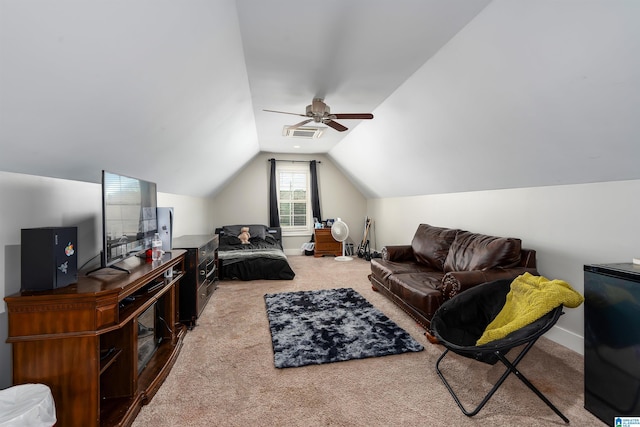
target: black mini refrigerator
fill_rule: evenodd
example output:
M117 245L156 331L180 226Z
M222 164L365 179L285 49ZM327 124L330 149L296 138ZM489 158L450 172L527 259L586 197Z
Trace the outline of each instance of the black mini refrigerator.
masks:
M77 282L77 227L45 227L41 228L21 229L21 291L36 291L60 288Z
M586 265L584 271L585 312L584 319L585 408L607 424L612 426L616 417L640 417L640 266L632 263L620 263L616 264Z

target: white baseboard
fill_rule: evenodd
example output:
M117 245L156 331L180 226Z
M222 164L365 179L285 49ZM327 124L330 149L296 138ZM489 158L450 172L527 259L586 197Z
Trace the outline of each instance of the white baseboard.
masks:
M556 325L544 335L547 338L576 352L584 356L584 337L583 337Z

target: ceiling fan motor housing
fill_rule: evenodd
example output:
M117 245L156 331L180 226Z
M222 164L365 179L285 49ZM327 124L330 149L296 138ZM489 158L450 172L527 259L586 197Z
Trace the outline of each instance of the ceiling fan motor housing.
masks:
M306 115L313 118L315 122L321 122L326 116L330 115L330 107L324 103L323 99L319 98L314 98L311 105L306 106Z

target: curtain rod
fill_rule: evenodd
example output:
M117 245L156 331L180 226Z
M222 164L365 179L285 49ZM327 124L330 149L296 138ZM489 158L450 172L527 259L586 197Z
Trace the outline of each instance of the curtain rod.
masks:
M298 163L296 162L304 163L314 161L319 164L321 163L321 161L311 160L307 161L299 160L289 160L270 158L272 159L267 159L267 161L275 160L276 161L287 162Z

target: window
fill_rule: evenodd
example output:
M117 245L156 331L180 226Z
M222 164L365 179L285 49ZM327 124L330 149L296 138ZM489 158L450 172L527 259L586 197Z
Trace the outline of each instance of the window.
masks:
M284 234L306 234L311 232L311 212L310 191L309 187L310 183L310 173L308 169L305 165L278 165L277 175L278 177L278 204L280 225Z

